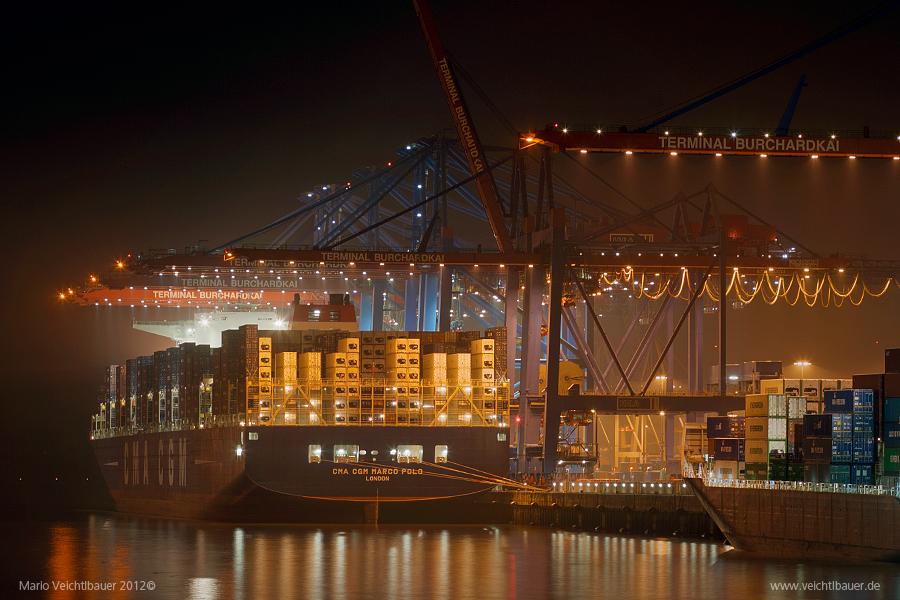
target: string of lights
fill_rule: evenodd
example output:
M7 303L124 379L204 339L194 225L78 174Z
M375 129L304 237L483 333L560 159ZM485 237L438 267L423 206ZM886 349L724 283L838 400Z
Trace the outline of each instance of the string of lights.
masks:
M801 299L808 306L841 307L848 299L853 306L859 306L867 297L873 299L885 298L893 284L900 290L900 279L888 276L883 283L879 283L873 288L857 272L849 284L836 282L830 273L824 273L819 277L798 271L788 275L774 275L770 272L743 274L735 267L725 290L726 297L732 295L742 304L749 304L759 297L767 305L774 305L780 300L791 306L797 305ZM592 295L597 296L617 291L629 291L631 296L638 299L645 298L655 301L666 295L689 301L693 287L688 269L683 268L680 274L652 275L661 279L657 282L651 279L649 274L643 271L638 273L630 266L617 271L603 273L596 277L597 291ZM700 296L719 303L720 293L716 278L710 278L705 283Z

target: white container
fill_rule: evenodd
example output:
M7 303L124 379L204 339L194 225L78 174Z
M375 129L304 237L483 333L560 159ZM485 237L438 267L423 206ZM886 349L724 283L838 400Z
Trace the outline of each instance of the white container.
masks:
M494 379L494 373L493 369L472 369L471 374L471 379L474 381L479 381L487 383L493 383Z
M494 353L495 344L495 340L489 338L487 339L482 339L474 340L470 343L471 353L474 355L487 353L492 354Z
M322 358L320 352L312 351L310 352L304 352L298 356L298 366L321 367Z
M360 338L346 338L344 339L338 340L337 348L339 352L352 353L358 353L360 350Z
M802 395L801 390L801 381L798 379L784 379L784 394L791 396L798 396Z
M713 477L717 479L724 479L733 480L738 479L744 464L743 462L735 461L716 461L713 468Z
M462 370L471 370L471 353L458 353L456 354L449 354L447 357L447 366L448 372Z
M425 354L422 358L422 364L423 368L439 368L447 369L447 353L434 353L432 354Z
M408 338L396 338L387 340L386 349L388 354L395 353L404 353L408 352L409 340Z
M821 398L821 380L805 379L801 381L801 388L802 392L801 395L808 397L817 398Z
M330 353L326 354L326 359L325 364L326 368L345 367L347 366L347 354L343 352L338 352L334 353Z
M753 439L760 440L786 440L787 428L787 419L780 417L771 418L769 417L747 417L745 423L745 438L748 440Z

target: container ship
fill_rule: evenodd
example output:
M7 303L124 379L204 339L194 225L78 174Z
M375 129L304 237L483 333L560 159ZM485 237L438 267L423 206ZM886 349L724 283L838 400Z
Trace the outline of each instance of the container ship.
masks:
M92 417L91 436L93 448L117 511L200 519L284 522L387 522L448 520L477 495L505 481L509 468L509 397L505 374L506 329L448 332L355 332L355 309L342 296L324 305L294 305L290 329L264 330L254 323L223 332L221 348L187 343L109 367L98 391L98 413Z
M900 350L887 350L886 373L853 376L853 388L824 391L821 412L813 409L819 402L806 405L807 399L779 394L748 394L745 415L709 417L707 427L713 460L703 477L686 478L699 500L735 549L780 557L854 560L900 561L900 363Z

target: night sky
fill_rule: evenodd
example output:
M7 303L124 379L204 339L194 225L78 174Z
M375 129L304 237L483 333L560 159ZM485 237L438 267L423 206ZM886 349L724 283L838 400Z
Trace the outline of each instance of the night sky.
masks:
M75 479L99 475L83 457L99 367L166 346L156 337L130 330L131 311L110 312L59 305L54 294L128 253L227 241L295 209L298 198L315 185L345 180L353 168L392 161L398 147L453 126L411 2L331 4L327 7L205 6L146 3L75 5L29 4L3 20L2 192L4 201L3 240L7 282L0 300L5 318L0 397L15 435L4 436L4 448L17 466L13 478L63 473ZM777 59L880 3L792 2L595 3L434 1L432 7L444 43L510 121L521 131L553 122L637 125L656 113ZM596 155L589 165L645 207L712 184L819 252L867 253L871 258L900 259L900 164L896 161L779 159L684 157ZM792 125L796 128L900 132L900 9L762 79L671 122L674 126L774 128L801 74L808 80ZM734 313L729 361L810 359L808 374L835 377L880 370L884 347L900 347L900 289L895 288L883 305L867 300L860 309L750 308ZM512 147L515 142L465 87L483 143ZM36 486L26 493L36 497L70 494L71 490Z

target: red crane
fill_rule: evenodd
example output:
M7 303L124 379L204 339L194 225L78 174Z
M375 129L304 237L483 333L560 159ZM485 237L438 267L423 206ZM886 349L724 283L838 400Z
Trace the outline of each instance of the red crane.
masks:
M475 182L500 252L512 252L513 247L500 205L490 179L486 159L460 88L439 37L428 3L424 0L413 0L425 36L452 116L472 174L476 178Z

